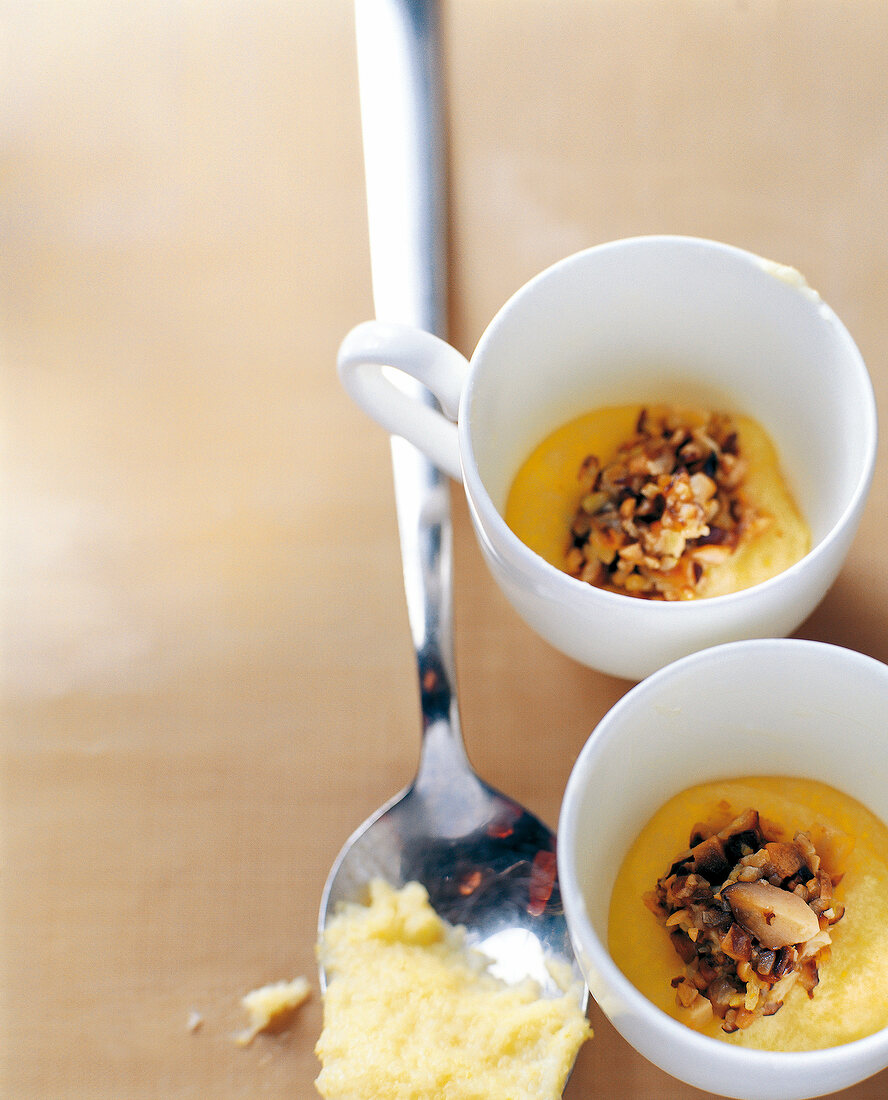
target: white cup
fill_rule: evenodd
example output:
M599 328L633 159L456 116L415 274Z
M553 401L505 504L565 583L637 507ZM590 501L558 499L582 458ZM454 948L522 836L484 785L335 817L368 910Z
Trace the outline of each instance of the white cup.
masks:
M659 236L614 241L570 256L537 275L510 298L483 333L470 362L448 344L421 330L371 320L350 331L340 347L339 370L345 387L358 404L388 430L413 442L452 477L463 481L479 544L494 578L522 618L552 645L585 665L635 680L681 656L724 641L789 634L816 607L837 575L856 530L872 478L878 436L872 385L857 347L840 320L795 271L725 244L692 238ZM708 599L673 602L650 601L599 589L562 573L523 544L502 518L508 493L520 465L547 433L595 407L635 403L694 402L754 416L776 443L784 475L812 532L811 552L785 572L749 589ZM415 377L437 396L442 413L404 392L390 377L391 366Z
M703 1035L656 1008L622 973L608 951L608 912L615 878L627 852L645 824L675 794L698 783L763 774L820 780L859 801L884 822L888 822L888 740L885 736L885 715L888 710L888 666L848 649L799 639L764 639L721 645L679 660L632 688L604 717L583 747L568 779L558 826L558 877L572 942L592 996L625 1039L656 1066L700 1089L746 1100L798 1100L843 1089L888 1067L888 1027L857 1041L809 1052L770 1052L746 1049ZM859 976L860 988L885 979L885 974Z

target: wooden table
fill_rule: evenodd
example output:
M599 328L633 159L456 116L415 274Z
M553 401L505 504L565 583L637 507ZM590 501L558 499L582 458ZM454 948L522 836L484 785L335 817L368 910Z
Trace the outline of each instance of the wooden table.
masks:
M330 863L352 827L411 778L418 753L418 706L401 584L387 439L341 392L333 364L341 336L372 313L351 8L347 0L116 3L112 0L8 2L0 10L6 42L0 185L3 398L2 969L1 1094L11 1100L116 1100L311 1096L321 1012L317 994L287 1033L237 1047L241 995L259 984L304 973L315 983L314 938L319 895ZM878 0L839 5L821 0L581 0L444 3L452 178L451 314L454 343L468 353L494 310L531 274L570 251L619 236L671 231L720 238L798 267L847 323L869 364L880 403L888 398L888 218L885 55L888 9ZM554 823L569 769L590 730L630 685L575 665L532 636L495 589L473 540L462 491L454 490L456 639L463 719L470 755L481 773ZM883 454L860 533L836 586L798 634L856 648L887 661L885 539L888 458ZM701 1094L668 1078L635 1055L593 1008L596 1039L583 1050L567 1096L687 1099ZM888 1073L846 1093L855 1100L885 1097Z

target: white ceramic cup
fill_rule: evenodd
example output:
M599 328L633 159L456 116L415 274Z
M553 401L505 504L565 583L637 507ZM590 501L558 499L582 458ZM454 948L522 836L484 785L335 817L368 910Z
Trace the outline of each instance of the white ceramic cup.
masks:
M859 521L874 469L877 429L872 385L856 345L839 319L794 271L720 242L678 237L640 237L598 246L563 259L531 280L502 307L481 337L470 363L448 344L420 330L372 321L351 330L340 347L339 368L344 385L359 405L391 432L411 440L452 477L463 480L476 535L493 576L523 619L554 646L582 663L618 676L637 680L677 657L727 640L787 635L815 608L838 573ZM556 427L596 407L616 404L693 401L755 417L776 442L785 476L812 531L812 549L804 559L776 577L747 590L706 600L657 603L599 589L559 571L521 543L502 516L514 474L535 446ZM391 379L390 366L414 376L436 395L443 413L404 393Z
M823 781L862 802L883 821L888 823L888 739L885 735L885 715L888 710L888 666L856 652L821 643L788 638L735 642L683 658L632 688L605 716L583 747L568 779L558 827L558 869L561 892L574 949L592 995L623 1037L649 1060L677 1078L708 1091L745 1100L796 1100L840 1090L888 1067L888 1028L855 1042L808 1053L780 1053L745 1050L700 1034L653 1006L618 969L607 949L608 908L617 870L642 827L671 796L696 783L755 774L786 775Z

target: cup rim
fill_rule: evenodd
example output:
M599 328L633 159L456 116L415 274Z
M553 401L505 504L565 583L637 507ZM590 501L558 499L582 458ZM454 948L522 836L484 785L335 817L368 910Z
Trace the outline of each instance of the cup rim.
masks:
M869 1055L878 1055L888 1065L888 1025L869 1035L833 1046L806 1051L768 1051L734 1046L700 1033L672 1017L651 1002L620 970L587 915L582 887L573 860L565 854L565 845L558 843L558 879L572 940L578 955L587 954L606 988L613 989L621 1002L628 1007L651 1035L657 1034L704 1060L717 1056L725 1070L755 1067L757 1071L778 1073L796 1068L811 1072L836 1066L837 1061L851 1065L861 1058L868 1064ZM854 649L819 641L789 638L739 640L709 647L673 661L630 688L601 719L587 739L575 761L565 788L557 831L559 839L575 836L581 803L597 758L619 734L619 724L623 713L656 698L661 682L696 665L704 665L747 650L760 650L763 656L777 651L816 652L888 675L888 665ZM589 988L594 999L597 990Z
M689 615L688 608L704 606L712 610L760 599L775 587L791 583L794 577L811 569L831 548L862 508L873 478L878 448L878 416L872 380L861 353L846 326L827 303L820 299L817 306L847 343L856 380L865 400L860 409L864 451L858 476L842 510L819 541L803 557L783 571L752 586L729 593L687 601L641 601L636 597L595 587L565 573L533 551L512 531L495 505L478 471L467 411L474 391L474 370L478 357L484 353L504 315L557 270L582 262L591 254L650 246L677 245L724 253L767 274L765 258L756 253L711 239L684 235L654 234L616 239L579 250L545 267L515 291L497 311L483 332L470 359L470 375L461 397L458 425L460 458L463 480L470 500L481 521L478 532L487 550L517 579L525 583L529 573L542 567L548 583L560 589L565 599L586 601L614 609L626 606L627 599L650 608L649 614L660 616Z

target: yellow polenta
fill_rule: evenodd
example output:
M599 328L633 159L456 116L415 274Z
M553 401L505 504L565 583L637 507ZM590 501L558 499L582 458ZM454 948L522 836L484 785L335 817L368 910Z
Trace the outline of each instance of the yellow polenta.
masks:
M315 1051L324 1065L315 1085L326 1100L542 1100L559 1098L578 1049L591 1032L572 992L558 998L543 998L534 982L509 986L488 974L484 957L466 948L462 931L443 922L430 906L426 889L414 881L397 891L381 880L371 884L369 905L346 905L333 917L318 947L328 974L323 1029Z
M556 568L565 569L565 556L570 543L570 528L582 495L577 474L586 455L595 454L604 464L616 455L619 445L633 436L642 405L605 407L585 414L556 429L537 446L521 466L510 489L505 510L506 523L523 542ZM724 562L708 568L697 592L698 597L710 597L744 589L780 573L805 555L810 548L810 532L783 478L774 444L761 426L749 416L733 415L740 452L748 464L743 487L745 496L756 509L771 520L766 529L745 542Z
M825 825L850 836L854 842L847 869L836 890L836 899L846 907L844 917L830 929L832 940L830 957L820 968L820 980L811 998L799 985L791 989L784 1005L775 1015L756 1020L749 1028L728 1035L721 1031L718 1019L706 1027L705 1033L734 1045L769 1050L798 1051L824 1048L861 1038L888 1025L888 827L858 802L824 783L781 777L756 777L694 786L669 800L642 829L621 866L612 895L609 916L609 947L615 962L636 987L664 1012L682 1020L670 981L684 970L664 928L645 905L642 896L665 874L676 854L685 849L694 823L711 819L723 799L735 814L754 806L770 824L780 826L788 840L796 833Z

